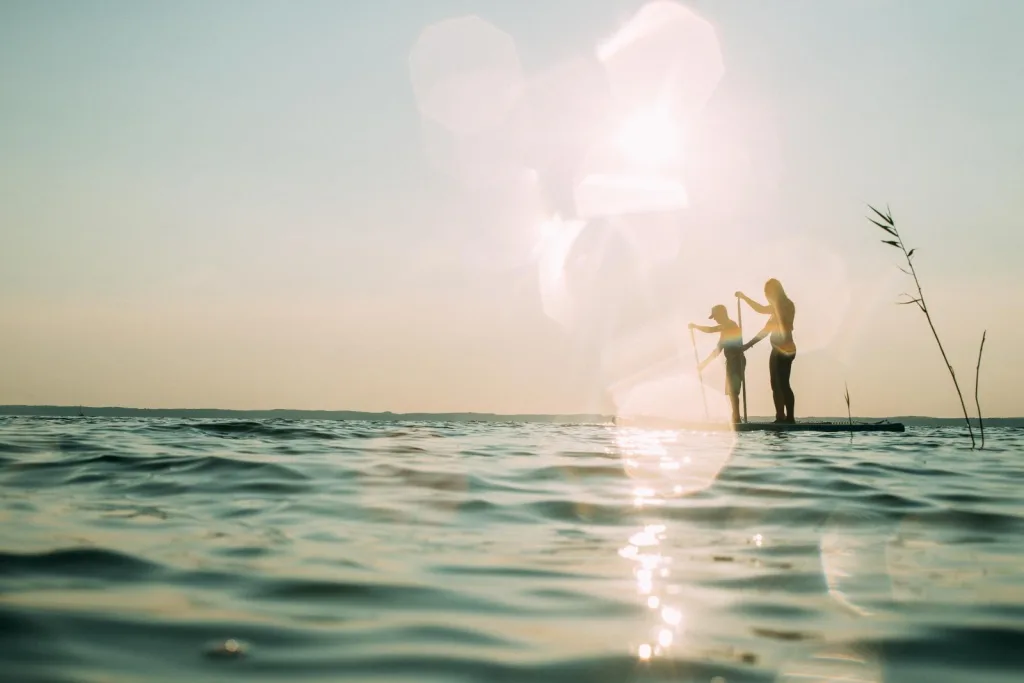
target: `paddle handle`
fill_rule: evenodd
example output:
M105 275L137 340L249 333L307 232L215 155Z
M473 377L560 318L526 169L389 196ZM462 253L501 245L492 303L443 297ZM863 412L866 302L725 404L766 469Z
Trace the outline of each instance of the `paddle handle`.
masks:
M709 414L706 396L706 392L702 376L702 370L700 366L700 361L695 339L694 329L689 329L694 354L696 367L700 385L703 404L706 419L709 419Z
M743 421L747 423L747 396L745 376L745 361L742 366L742 377L741 381L743 409ZM742 300L737 296L737 311L738 323L742 341L743 335L742 310Z

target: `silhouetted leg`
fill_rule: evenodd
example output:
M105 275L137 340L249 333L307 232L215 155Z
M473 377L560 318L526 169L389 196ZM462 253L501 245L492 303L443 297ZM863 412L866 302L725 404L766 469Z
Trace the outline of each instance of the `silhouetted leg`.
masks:
M739 400L742 383L742 361L737 361L734 359L727 359L726 364L726 370L725 391L730 400L732 411L732 423L741 423L739 405Z
M730 395L730 399L732 407L732 423L741 423L739 400L739 396L735 393Z
M783 398L785 411L785 419L789 422L795 422L795 396L791 386L791 375L792 367L795 355L785 355L780 354L780 366L778 372L780 387Z
M780 366L782 359L782 354L773 349L770 354L769 363L771 388L772 390L776 414L775 420L780 422L785 420L785 398L781 382L780 370Z

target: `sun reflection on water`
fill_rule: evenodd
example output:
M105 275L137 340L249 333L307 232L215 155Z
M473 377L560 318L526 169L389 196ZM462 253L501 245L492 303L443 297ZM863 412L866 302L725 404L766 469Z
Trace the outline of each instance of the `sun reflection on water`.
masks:
M618 427L615 436L624 470L633 482L632 491L633 506L638 510L659 508L682 496L698 493L712 484L731 455L735 441L732 432L709 435L693 432ZM649 625L634 648L640 662L667 656L685 645L685 606L681 604L673 584L673 559L667 543L669 527L658 520L651 520L629 535L627 544L618 550L619 556L630 563L638 598L647 609Z
M625 471L634 484L633 493L635 508L661 506L666 499L695 494L711 486L732 455L736 441L736 433L729 431L711 433L677 430L656 430L637 428L617 427L615 438Z
M669 595L668 580L671 575L672 558L661 552L668 528L662 524L648 524L631 536L627 545L619 550L619 555L633 563L632 571L635 579L637 592L650 611L652 624L649 631L637 648L637 658L643 661L662 656L677 644L682 633L683 613L680 607L666 602Z

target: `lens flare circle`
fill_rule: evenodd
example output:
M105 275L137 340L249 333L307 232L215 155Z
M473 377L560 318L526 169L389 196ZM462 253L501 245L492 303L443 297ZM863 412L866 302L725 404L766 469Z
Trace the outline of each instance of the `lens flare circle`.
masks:
M667 108L662 107L643 108L625 119L620 127L616 141L621 152L631 161L638 164L653 166L678 161L681 138L679 127L672 118Z
M607 71L613 97L620 102L648 102L671 98L670 103L689 115L698 112L710 98L724 74L724 64L720 46L714 27L691 10L676 2L660 0L645 4L619 31L598 48L597 55Z
M503 122L522 96L525 83L516 45L512 37L476 15L444 20L430 25L420 34L409 55L409 69L417 104L423 116L436 122L454 134L462 136L478 134L495 128Z

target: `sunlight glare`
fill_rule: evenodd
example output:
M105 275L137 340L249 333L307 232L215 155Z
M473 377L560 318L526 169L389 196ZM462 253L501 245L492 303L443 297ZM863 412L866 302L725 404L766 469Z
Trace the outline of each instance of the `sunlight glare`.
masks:
M627 476L634 482L633 503L636 510L664 506L669 499L690 495L705 490L714 483L732 455L736 442L736 433L731 430L709 433L686 430L657 430L619 426L615 430L615 437L621 452L634 464L624 469ZM659 542L664 532L664 525L646 525L644 529L630 537L630 547L634 560L646 549ZM666 462L672 463L672 467L665 467Z
M658 642L662 647L667 648L671 646L674 639L674 635L672 631L668 629L662 629L658 635Z
M540 239L537 248L539 288L544 312L551 319L565 326L570 325L573 319L573 304L566 278L565 268L569 253L586 224L582 221L564 221L557 215L541 224L539 228Z
M715 90L724 73L724 65L718 39L713 26L690 9L676 2L659 0L646 4L614 35L598 48L597 55L607 71L613 97L620 102L660 101L666 97L684 113L693 114L704 106Z
M620 149L627 158L635 163L646 165L659 165L677 161L681 139L680 132L666 107L656 107L638 111L624 121L620 128L617 140Z
M667 650L677 644L677 639L681 632L680 625L683 620L682 612L674 607L664 606L662 597L666 592L672 593L673 588L667 584L668 566L672 564L672 558L663 554L657 546L663 545L668 527L663 524L648 524L632 534L629 545L619 551L619 555L634 564L633 569L637 591L644 605L651 611L650 616L653 622L647 636L647 642L639 646L638 655L642 662L665 655Z
M590 173L576 186L575 201L580 217L588 219L594 218L684 210L689 204L688 194L681 180L658 173Z

